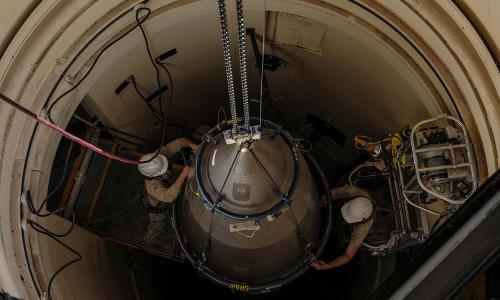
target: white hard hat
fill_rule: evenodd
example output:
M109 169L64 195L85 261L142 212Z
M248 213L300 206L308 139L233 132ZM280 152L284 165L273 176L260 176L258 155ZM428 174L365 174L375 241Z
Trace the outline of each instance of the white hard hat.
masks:
M146 177L156 177L162 175L166 173L168 169L168 161L166 157L162 154L158 154L154 159L149 162L139 164L138 167L139 171ZM147 161L154 157L155 153L150 153L141 157L140 161Z
M351 224L361 222L367 219L372 215L373 211L373 204L368 198L364 197L358 197L351 200L347 203L341 207L341 213L346 222Z

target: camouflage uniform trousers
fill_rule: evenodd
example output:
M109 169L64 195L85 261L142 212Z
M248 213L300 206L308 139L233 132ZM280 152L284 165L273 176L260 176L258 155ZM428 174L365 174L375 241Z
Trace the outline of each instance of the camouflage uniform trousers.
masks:
M144 201L148 210L148 217L149 221L146 233L145 232L144 240L145 242L159 246L165 247L167 245L163 245L166 241L166 233L168 230L168 223L170 220L170 211L168 208L169 204L165 203L161 203L154 207L150 205L147 199L144 199Z

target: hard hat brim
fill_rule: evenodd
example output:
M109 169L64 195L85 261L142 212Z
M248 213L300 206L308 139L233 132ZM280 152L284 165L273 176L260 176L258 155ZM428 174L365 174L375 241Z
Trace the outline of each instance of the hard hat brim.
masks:
M154 159L156 160L160 160L161 165L161 169L157 170L156 172L150 173L146 171L139 165L138 168L141 173L142 174L147 177L155 177L160 176L166 173L168 169L168 159L163 155L162 154L158 154ZM141 159L141 161L146 161L152 158L155 155L152 153L144 155Z
M345 221L350 224L355 223L361 220L356 220L350 216L349 215L347 212L347 210L349 202L348 202L342 206L341 209L341 214Z
M350 224L357 223L362 221L370 217L370 216L373 212L373 206L371 209L371 213L364 218L359 218L354 217L350 214L349 214L347 210L348 210L350 202L358 198L364 198L371 202L368 198L364 197L358 197L351 200L344 204L341 208L341 214L345 221Z
M165 174L167 172L168 168L168 159L163 155L161 154L157 156L162 160L163 165L162 169L157 173L160 173L154 176L159 176Z

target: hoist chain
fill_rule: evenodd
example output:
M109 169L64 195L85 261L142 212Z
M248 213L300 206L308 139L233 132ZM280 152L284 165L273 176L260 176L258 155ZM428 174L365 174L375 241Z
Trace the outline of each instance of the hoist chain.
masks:
M218 0L220 22L221 28L223 49L226 78L227 81L230 104L231 117L233 125L232 131L235 135L236 133L237 124L236 120L237 118L236 103L234 87L234 79L232 71L232 65L230 45L227 17L225 4L225 0Z
M246 35L246 31L243 14L243 0L236 0L236 7L238 34L238 45L240 64L240 74L242 90L242 97L244 113L245 129L248 133L249 129L249 123L250 117L249 108L248 85L247 73L246 50L245 41Z
M245 39L246 37L246 31L243 14L243 0L236 0L236 11L238 34L238 50L239 54L240 76L242 92L243 109L244 117L244 127L247 132L249 132L250 126L249 99L248 94L248 88L247 65ZM236 118L237 119L236 101L234 85L234 78L232 70L232 64L230 44L230 39L228 27L225 0L218 0L220 21L221 27L223 47L224 59L226 76L228 87L231 115L233 122L232 134L236 134L237 126Z

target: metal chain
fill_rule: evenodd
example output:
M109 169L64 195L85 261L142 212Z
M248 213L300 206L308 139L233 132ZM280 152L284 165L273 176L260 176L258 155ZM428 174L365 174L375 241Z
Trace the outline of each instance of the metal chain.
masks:
M233 134L236 134L237 122L237 118L236 103L234 87L234 79L232 71L232 63L231 56L229 35L225 2L225 0L218 0L219 12L222 38L224 58L226 77L227 81L230 104L231 115L233 126L232 130Z
M237 16L238 36L238 43L240 66L240 74L242 90L242 95L244 114L244 121L245 129L249 132L249 121L250 117L249 110L248 84L247 74L246 51L245 41L246 35L246 31L243 14L243 0L236 0L236 12Z

